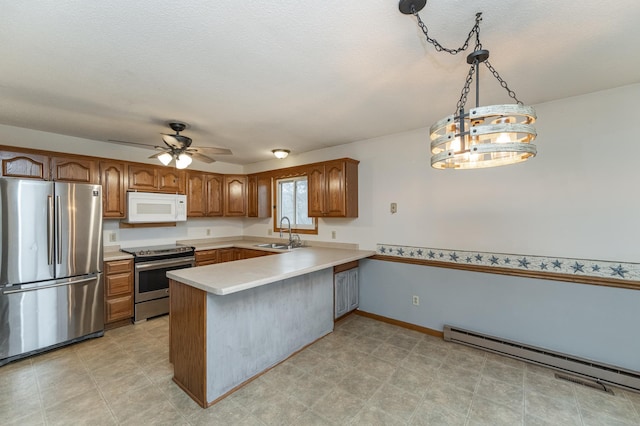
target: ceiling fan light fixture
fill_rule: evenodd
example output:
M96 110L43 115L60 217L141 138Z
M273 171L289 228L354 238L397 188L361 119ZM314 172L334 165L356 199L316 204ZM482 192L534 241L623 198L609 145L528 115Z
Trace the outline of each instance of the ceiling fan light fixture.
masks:
M163 153L157 157L160 162L164 165L166 166L173 160L173 156L170 153L166 152L164 153Z
M475 24L463 45L454 49L444 47L439 42L428 35L428 28L417 13L426 5L426 0L400 0L399 9L401 13L414 15L428 43L433 44L436 50L454 55L467 49L472 38L475 34L476 43L472 53L467 56L467 63L471 66L454 113L436 122L430 129L431 151L431 167L438 169L470 169L492 167L519 163L534 157L537 153L536 145L531 143L537 135L534 125L537 117L533 107L525 106L489 62L489 51L484 49L480 41L480 25L482 13L476 13ZM479 106L479 65L483 63L516 103L503 105ZM475 76L475 107L465 111L466 101Z
M289 155L290 151L291 150L285 149L273 149L272 152L276 158L280 159L284 159L285 158Z
M187 167L191 164L192 160L191 156L185 153L184 153L177 155L176 162L176 168L179 169L183 169Z

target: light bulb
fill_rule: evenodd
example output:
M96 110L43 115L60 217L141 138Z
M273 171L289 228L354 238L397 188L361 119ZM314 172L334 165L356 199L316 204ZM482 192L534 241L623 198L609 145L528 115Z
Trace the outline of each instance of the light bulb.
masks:
M157 157L160 162L164 165L166 166L167 165L172 161L173 157L172 155L167 152L165 152L163 153Z
M509 133L500 133L496 140L496 143L507 143L511 142L511 137Z
M461 147L461 144L460 137L456 137L453 141L451 141L449 149L453 150L455 152L459 152Z
M191 164L192 160L191 156L187 155L189 154L180 154L176 160L176 168L179 169L183 169L187 167Z

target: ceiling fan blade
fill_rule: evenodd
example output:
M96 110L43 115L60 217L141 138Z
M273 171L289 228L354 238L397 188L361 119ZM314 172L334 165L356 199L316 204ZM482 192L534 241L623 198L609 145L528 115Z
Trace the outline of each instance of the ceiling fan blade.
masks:
M232 151L230 149L215 147L198 147L196 148L190 148L190 151L195 152L201 153L205 153L209 155L232 155Z
M188 153L190 155L195 159L206 163L212 163L216 161L214 159L199 153L189 150Z
M150 145L128 141L116 140L109 139L107 142L137 147L147 149L156 149L157 147Z

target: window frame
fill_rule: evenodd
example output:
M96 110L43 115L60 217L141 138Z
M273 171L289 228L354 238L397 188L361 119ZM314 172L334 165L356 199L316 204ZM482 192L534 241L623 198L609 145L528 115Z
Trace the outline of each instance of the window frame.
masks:
M299 173L294 173L290 174L273 176L272 187L273 207L273 232L281 232L279 220L280 214L279 215L280 208L279 201L280 203L279 190L279 181L284 180L295 180L298 178L307 178L308 183L308 175L304 171ZM318 233L318 219L315 217L311 217L313 223L310 228L297 228L292 225L291 233L317 235ZM288 227L283 227L282 231L288 232Z

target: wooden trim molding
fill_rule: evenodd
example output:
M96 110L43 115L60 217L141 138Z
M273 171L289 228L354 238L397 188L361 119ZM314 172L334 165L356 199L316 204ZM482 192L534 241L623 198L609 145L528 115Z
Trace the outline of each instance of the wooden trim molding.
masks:
M359 310L355 310L354 314L373 319L390 324L404 328L416 331L433 336L441 338L445 338L443 332L413 324L390 318L367 312Z
M576 283L629 289L640 290L640 264L634 263L617 262L568 258L480 252L475 252L382 244L378 244L376 254L370 259L410 264L496 274Z

